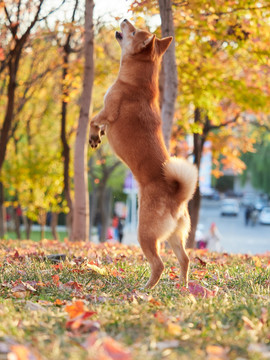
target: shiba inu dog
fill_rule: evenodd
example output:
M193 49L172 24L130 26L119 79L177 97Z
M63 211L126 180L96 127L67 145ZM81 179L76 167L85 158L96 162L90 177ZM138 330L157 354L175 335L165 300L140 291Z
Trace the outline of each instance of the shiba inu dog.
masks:
M115 82L108 90L104 99L104 108L90 121L90 129L89 142L92 148L98 147L101 137L106 132L110 144L119 158L128 165L137 181L139 186L139 212L138 239L142 249L151 267L151 275L145 288L153 288L158 282L164 269L163 263L159 255L159 242L167 239L179 261L182 279L186 285L188 281L189 259L185 249L185 244L190 228L190 220L187 208L188 201L192 198L197 182L197 168L183 158L171 158L164 143L161 126L158 79L162 56L172 41L172 37L159 39L154 35L146 31L137 29L126 19L120 24L121 32L116 32L115 36L121 48L121 57L119 74Z

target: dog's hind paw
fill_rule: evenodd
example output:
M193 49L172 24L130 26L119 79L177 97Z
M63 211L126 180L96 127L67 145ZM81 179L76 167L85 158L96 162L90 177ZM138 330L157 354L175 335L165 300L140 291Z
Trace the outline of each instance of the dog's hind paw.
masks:
M101 143L101 139L100 139L99 135L91 135L89 139L89 143L92 148L97 148L97 146Z

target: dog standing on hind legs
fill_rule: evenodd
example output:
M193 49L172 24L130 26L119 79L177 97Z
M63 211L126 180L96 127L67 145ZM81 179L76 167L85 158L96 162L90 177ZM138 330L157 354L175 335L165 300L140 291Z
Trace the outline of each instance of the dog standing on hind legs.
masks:
M188 281L189 258L185 250L185 244L190 228L190 220L187 208L188 201L192 198L197 182L197 168L183 158L171 158L164 143L161 127L161 122L159 104L158 76L162 57L172 41L172 36L161 39L146 31L137 29L126 19L120 24L121 32L116 32L115 36L121 48L121 58L119 74L115 82L108 90L104 98L104 107L90 122L89 142L92 148L96 148L101 141L100 137L106 133L110 144L116 154L131 170L139 185L139 211L138 240L151 268L151 275L145 288L153 288L158 282L164 269L163 263L159 255L159 242L167 239L179 261L182 281L187 285Z

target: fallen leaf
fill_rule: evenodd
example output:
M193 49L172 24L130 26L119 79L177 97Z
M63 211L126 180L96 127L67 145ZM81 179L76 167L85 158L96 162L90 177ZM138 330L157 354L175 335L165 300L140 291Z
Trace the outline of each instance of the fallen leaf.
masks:
M130 360L132 359L130 351L126 349L119 343L112 338L110 337L106 337L103 341L103 348L106 354L109 355L110 359L117 360Z
M196 260L198 260L201 266L206 266L207 264L205 261L200 258L201 257L196 256L195 259Z
M214 345L208 345L206 348L207 356L207 360L225 360L229 359L227 355L229 351L229 349L228 348L224 348L220 346Z
M191 281L188 285L188 291L193 295L196 297L208 298L216 296L219 289L220 288L216 287L215 290L210 290L204 287L197 282L195 281Z
M101 275L107 275L107 270L105 268L101 268L93 264L87 264L87 267L93 271Z
M69 314L70 319L66 322L66 326L67 330L69 330L75 333L84 333L96 331L100 329L100 326L98 322L87 319L96 313L97 312L89 311L83 302L79 300L75 301L72 305L68 305L65 307L65 311Z
M81 314L86 313L84 312L88 310L87 309L83 301L79 300L78 300L73 303L73 304L65 306L65 310L69 315L70 319L72 319L76 317Z

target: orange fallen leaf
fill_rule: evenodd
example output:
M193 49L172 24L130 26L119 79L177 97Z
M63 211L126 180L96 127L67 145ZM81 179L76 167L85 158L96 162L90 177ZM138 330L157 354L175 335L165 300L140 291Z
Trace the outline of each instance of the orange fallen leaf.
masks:
M220 346L214 345L208 345L206 348L207 355L207 360L228 360L228 355L227 357L228 351L228 349Z
M157 300L152 297L150 297L149 302L150 303L155 306L160 306L163 304L161 302Z
M130 351L123 348L123 346L112 338L110 337L106 337L103 341L103 348L109 357L109 359L116 360L130 360L132 359Z
M70 319L72 319L78 316L79 315L84 313L87 309L83 301L79 300L78 300L73 303L73 304L65 306L65 310L69 315Z

